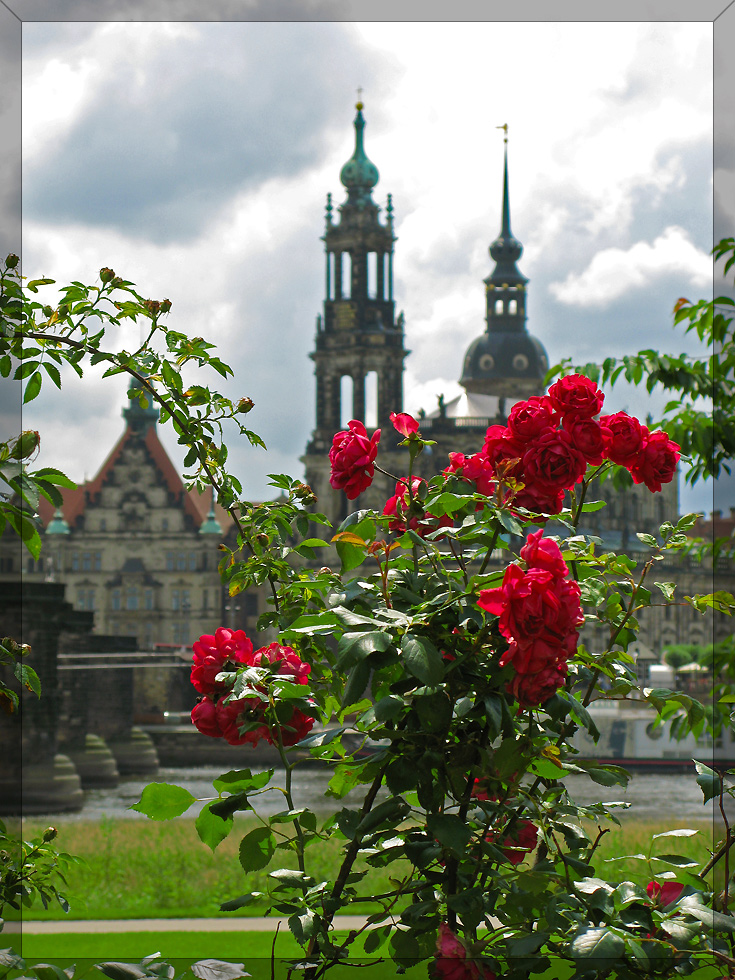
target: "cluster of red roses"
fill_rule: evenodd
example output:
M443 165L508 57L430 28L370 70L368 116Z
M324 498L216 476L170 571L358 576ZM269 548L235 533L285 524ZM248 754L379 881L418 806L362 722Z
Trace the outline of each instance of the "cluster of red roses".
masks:
M307 684L311 667L302 661L292 648L274 643L254 651L252 643L242 630L233 630L221 627L213 635L203 635L193 645L192 684L203 696L191 712L192 721L199 731L211 737L222 738L234 746L248 742L255 746L261 738L272 744L277 740L265 717L268 702L264 692L264 698L250 697L226 700L230 687L225 683L216 679L219 673L234 670L241 666L262 667L278 664L277 674L287 676L295 684ZM282 745L293 745L307 735L315 722L294 706L291 717L280 725L280 737ZM240 728L246 724L251 725L261 722L241 735Z
M506 690L524 707L538 706L547 700L564 684L567 673L567 661L576 651L579 628L584 620L580 603L580 589L576 583L567 579L568 569L557 544L539 531L530 533L519 555L526 565L525 572L517 563L511 563L506 569L501 587L479 591L478 603L483 609L499 617L499 630L509 643L500 660L501 667L511 663L516 672Z
M564 494L584 478L588 465L599 466L605 459L628 469L635 483L643 483L654 493L673 479L681 452L662 430L652 431L623 411L597 418L605 397L592 380L577 374L564 376L549 388L548 395L534 396L513 406L506 425L494 424L487 429L483 448L476 454L449 453L450 464L444 473L455 473L474 483L478 491L488 496L495 491L497 473L512 477L521 485L512 502L535 513L552 515L561 512ZM381 432L378 428L370 438L362 422L351 420L347 429L335 434L330 454L332 488L344 490L349 499L355 499L372 484ZM421 534L447 523L446 519L438 524L410 514L408 521L401 519L410 509L410 495L405 480L396 485L396 494L388 501L383 513L394 518L390 529L404 531L407 525ZM409 440L418 430L418 422L406 413L392 414L390 419L397 431ZM412 482L412 493L420 481Z
M651 432L635 418L622 411L595 419L603 406L604 395L590 379L577 374L564 377L552 385L545 396L534 396L513 406L506 425L493 425L488 428L482 451L472 456L450 454L451 464L447 472L457 472L464 478L475 482L479 491L489 495L494 488L493 474L504 464L505 473L524 485L514 498L514 503L536 513L555 514L561 511L565 492L583 479L588 465L599 466L605 459L626 467L637 484L643 483L654 493L673 479L680 456L679 447L661 430Z

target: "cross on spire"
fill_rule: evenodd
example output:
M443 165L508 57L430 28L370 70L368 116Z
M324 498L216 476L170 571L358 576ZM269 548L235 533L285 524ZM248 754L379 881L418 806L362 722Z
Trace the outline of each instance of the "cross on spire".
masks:
M357 109L361 109L363 107L362 98L362 91L363 91L362 87L357 87L357 96L358 100L356 106Z

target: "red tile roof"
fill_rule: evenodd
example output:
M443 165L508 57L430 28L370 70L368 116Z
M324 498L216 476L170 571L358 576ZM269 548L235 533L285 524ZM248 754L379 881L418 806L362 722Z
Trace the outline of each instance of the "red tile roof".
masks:
M189 514L197 528L202 524L211 505L208 497L206 509L202 510L198 497L207 495L195 495L186 491L183 483L158 437L155 426L150 426L145 433L144 442L168 490L181 499L185 512ZM67 489L62 490L62 513L70 528L74 527L78 517L83 514L87 504L99 493L108 475L119 459L123 449L134 433L127 427L93 479L71 490ZM39 512L44 528L48 525L53 517L56 508L42 496L39 502ZM226 524L232 523L229 515L216 505L215 511L224 530Z

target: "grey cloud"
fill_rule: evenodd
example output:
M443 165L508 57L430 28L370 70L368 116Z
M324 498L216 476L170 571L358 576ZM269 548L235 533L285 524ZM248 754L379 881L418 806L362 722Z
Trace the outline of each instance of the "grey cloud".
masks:
M25 22L113 21L117 22L188 21L278 21L347 20L343 7L337 0L301 0L298 9L288 0L209 0L205 7L200 0L13 0L13 10Z
M308 166L318 164L329 151L336 128L335 115L339 110L343 122L347 100L356 82L374 73L362 49L343 28L335 25L251 24L224 26L201 25L196 40L181 39L171 46L163 46L158 58L146 68L145 87L141 90L135 76L141 65L130 65L96 92L94 102L63 140L52 157L29 165L24 186L24 211L29 217L52 222L72 221L110 227L159 242L192 240L235 192L256 187L268 178L293 175Z

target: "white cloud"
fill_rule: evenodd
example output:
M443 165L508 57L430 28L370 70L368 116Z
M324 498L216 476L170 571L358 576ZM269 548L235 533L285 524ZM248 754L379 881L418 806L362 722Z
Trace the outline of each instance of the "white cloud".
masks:
M638 242L626 250L615 247L602 250L594 256L585 270L579 274L570 273L563 282L550 284L549 289L556 299L568 305L584 307L603 307L631 291L646 286L659 277L672 274L682 277L682 284L702 289L711 281L712 269L711 258L692 244L683 229L673 226L667 228L652 243Z

